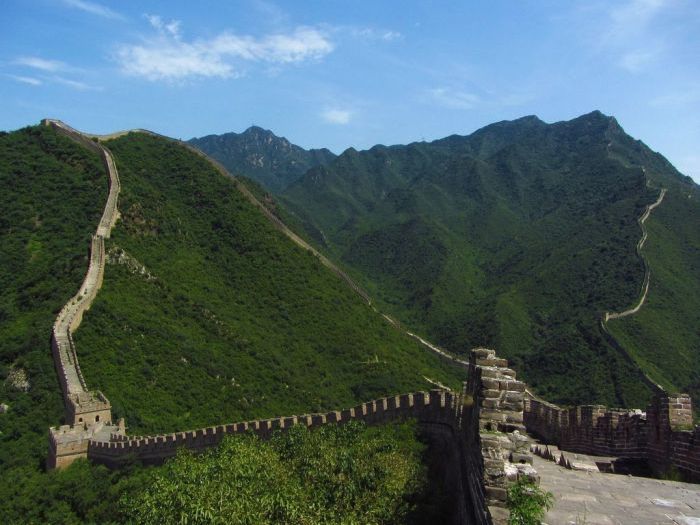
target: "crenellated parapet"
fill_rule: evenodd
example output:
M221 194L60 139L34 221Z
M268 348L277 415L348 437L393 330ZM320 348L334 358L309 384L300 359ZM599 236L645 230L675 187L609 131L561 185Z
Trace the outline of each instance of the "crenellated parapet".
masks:
M587 454L616 457L646 463L655 471L662 474L674 468L690 480L700 480L700 426L693 426L691 398L686 394L670 394L661 391L652 400L644 413L640 410L610 409L601 405L591 405L562 408L537 398L529 392L525 400L524 413L527 430L547 443L555 444L562 450Z
M122 422L119 428L95 422L87 426L61 427L51 431L51 466L62 467L78 457L86 457L95 462L115 469L132 460L147 464L159 464L176 455L178 450L185 449L197 452L216 446L227 436L250 433L264 439L297 425L313 428L328 424L343 424L350 421L361 421L373 425L415 418L424 434L441 445L445 458L445 468L450 470L457 499L455 513L457 523L502 524L507 522L506 502L508 485L522 477L537 481L537 474L532 467L528 440L523 431L523 402L525 386L515 378L515 372L507 367L507 361L496 358L494 350L477 349L471 353L469 377L461 393L442 389L385 397L362 403L354 407L326 412L270 418L214 426L193 430L149 436L127 436Z
M458 425L458 413L462 395L443 390L434 390L430 392L422 392L386 397L364 403L352 408L324 413L307 414L256 420L215 426L194 430L150 436L127 436L118 433L108 436L107 440L91 440L87 456L94 461L115 468L127 460L137 459L147 464L158 464L175 455L180 448L198 451L217 445L227 435L252 433L264 439L270 437L274 432L286 430L297 424L312 428L328 424L340 424L353 420L362 421L368 424L380 424L414 418L420 423L435 425L443 425L452 429Z

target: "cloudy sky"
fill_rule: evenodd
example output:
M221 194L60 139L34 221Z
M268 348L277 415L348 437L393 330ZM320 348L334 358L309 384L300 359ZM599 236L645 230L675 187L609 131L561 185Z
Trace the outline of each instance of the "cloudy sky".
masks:
M328 147L334 151L439 138L453 133L467 134L491 122L534 114L548 122L569 119L597 108L616 117L629 133L665 155L683 172L700 181L700 4L697 0L581 0L398 1L318 0L279 2L257 0L180 2L83 0L4 0L0 20L0 129L9 130L38 122L43 116L57 117L82 130L101 133L130 128L146 128L179 138L242 130L255 123L306 147Z

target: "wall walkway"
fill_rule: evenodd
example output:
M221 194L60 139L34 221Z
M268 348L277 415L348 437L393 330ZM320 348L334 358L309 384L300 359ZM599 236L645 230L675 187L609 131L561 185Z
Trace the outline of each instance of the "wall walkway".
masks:
M106 171L109 177L109 193L100 221L92 238L90 248L90 258L87 271L80 289L64 306L59 313L53 325L51 341L52 352L63 394L66 411L66 418L70 425L85 425L99 422L103 425L111 422L111 407L106 397L100 391L90 391L80 369L76 347L72 335L81 323L84 312L89 309L102 284L105 266L105 252L104 239L109 237L111 230L119 216L117 206L120 184L117 170L109 151L99 144L87 138L72 128L57 120L46 119L41 123L51 127L99 155L103 160Z
M542 439L544 443L556 444L562 450L600 456L612 456L645 463L661 476L676 471L688 480L700 481L700 426L693 426L691 398L686 394L669 394L661 391L652 400L645 412L638 410L610 409L601 405L591 405L563 408L536 398L530 394L525 398L524 411L524 421L528 432Z

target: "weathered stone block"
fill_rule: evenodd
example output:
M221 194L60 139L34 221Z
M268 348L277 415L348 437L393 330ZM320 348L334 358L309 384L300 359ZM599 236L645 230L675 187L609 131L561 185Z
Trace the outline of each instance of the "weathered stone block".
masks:
M480 420L501 421L505 422L506 418L506 414L502 412L495 410L482 409L480 415Z
M510 462L517 464L532 464L533 461L531 453L521 452L511 452Z
M524 391L508 391L505 396L505 401L508 402L516 402L523 403L524 399ZM523 405L521 403L521 410Z
M493 358L496 354L495 350L483 348L476 348L471 350L471 356L476 359L483 358Z
M508 362L506 359L498 358L482 358L478 359L476 364L479 366L498 367L504 368L508 366Z
M499 390L482 390L481 393L481 399L501 399L502 392Z
M507 491L505 488L494 486L485 486L485 493L488 500L494 501L503 502L507 501Z
M482 377L481 381L481 385L483 389L488 390L500 390L500 385L499 381L495 379Z
M500 400L491 398L492 399L484 399L482 402L482 408L489 409L495 409L499 408L500 402Z

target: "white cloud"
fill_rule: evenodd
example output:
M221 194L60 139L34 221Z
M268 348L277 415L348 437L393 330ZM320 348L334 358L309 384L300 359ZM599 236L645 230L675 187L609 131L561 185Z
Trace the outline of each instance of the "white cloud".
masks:
M443 106L452 109L460 109L465 110L474 108L482 102L478 95L468 92L447 88L435 88L430 90L429 89L429 94L434 101Z
M603 7L605 15L599 28L596 23L592 25L594 38L603 53L608 55L617 66L631 73L640 73L659 60L667 46L664 32L654 30L654 24L658 24L658 20L678 3L674 0L627 0L623 2L604 2Z
M395 31L388 30L390 31L384 31L381 36L382 40L389 41L398 40L396 39L400 39L404 36L399 32Z
M53 82L81 91L92 90L96 90L101 89L94 86L89 85L83 82L74 80L59 76L54 76L50 78Z
M333 124L337 124L344 125L349 123L351 119L352 115L351 111L342 109L334 108L330 108L325 110L321 113L321 117L327 122Z
M109 8L96 3L83 0L63 0L64 4L70 7L78 9L88 13L110 19L124 19L123 15L114 11Z
M14 63L20 65L48 72L54 72L67 69L67 65L60 61L43 59L39 57L28 56L24 57L21 57L15 60Z
M351 36L358 38L369 40L381 40L389 42L392 41L402 39L403 37L402 33L396 31L384 29L379 29L368 27L349 27L345 26L336 29L343 31L343 30L348 31Z
M655 61L660 54L658 50L642 49L627 52L622 55L618 63L621 67L632 73L637 73L643 70L647 66Z
M31 77L16 75L7 75L11 78L19 82L20 82L31 85L36 86L42 85L42 81L38 79Z
M164 34L168 34L171 36L176 38L180 36L180 26L181 22L177 20L172 20L169 22L164 22L161 17L157 15L153 15L145 14L145 17L149 22L159 33Z
M83 73L83 70L69 65L64 62L56 60L50 60L34 56L20 57L13 61L14 64L34 69L39 71L39 79L33 77L18 75L9 75L13 78L18 81L37 86L45 83L50 84L59 84L79 90L83 90L100 89L77 80L58 75L58 73L68 74Z
M124 73L152 80L163 80L176 81L194 77L216 77L225 78L237 75L237 65L243 62L261 62L269 64L286 64L319 59L333 51L333 44L322 30L309 27L300 27L289 33L278 33L258 38L226 32L209 39L199 39L188 42L181 37L179 21L166 22L156 15L147 15L149 22L158 32L157 36L145 40L140 44L123 44L117 49L116 57Z

